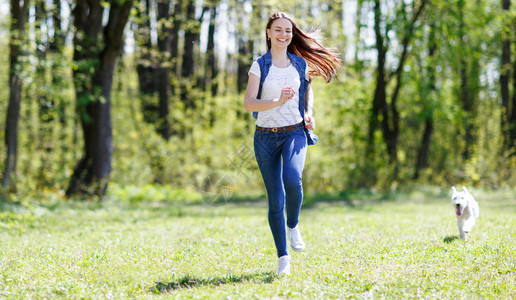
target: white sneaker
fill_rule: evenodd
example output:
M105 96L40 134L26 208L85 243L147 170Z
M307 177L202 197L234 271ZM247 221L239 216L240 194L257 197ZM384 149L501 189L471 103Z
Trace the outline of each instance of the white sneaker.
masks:
M286 275L290 275L290 256L286 255L285 255L278 258L278 266L279 264L278 271L278 275L281 276Z
M295 226L297 227L292 228L288 228L288 234L290 241L291 244L291 248L295 251L303 251L305 248L305 244L301 236L298 225Z

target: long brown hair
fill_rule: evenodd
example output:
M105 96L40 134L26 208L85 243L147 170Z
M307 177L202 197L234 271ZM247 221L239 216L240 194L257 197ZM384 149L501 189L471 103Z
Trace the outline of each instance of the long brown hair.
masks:
M283 12L279 12L271 15L267 24L266 29L270 29L273 22L278 19L286 19L290 21L292 25L292 39L290 44L287 49L291 53L295 54L302 57L306 60L309 67L309 76L322 76L328 82L330 82L332 78L337 77L338 70L341 66L339 55L336 51L330 48L326 48L319 43L316 39L311 36L318 28L306 33L300 29L290 16ZM267 49L270 50L271 46L271 41L268 39L266 30Z

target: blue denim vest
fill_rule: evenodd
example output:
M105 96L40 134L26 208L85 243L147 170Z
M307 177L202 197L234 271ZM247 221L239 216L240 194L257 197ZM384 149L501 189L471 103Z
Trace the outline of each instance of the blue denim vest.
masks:
M305 72L306 68L306 61L302 58L296 55L287 52L291 61L298 72L300 77L299 100L299 110L302 117L304 118L305 106L305 102L304 100L306 91L307 91L309 84L308 80L306 80ZM256 99L260 99L262 87L265 80L269 72L270 68L272 64L272 60L270 51L269 51L257 59L260 69L261 76L260 77L260 82L258 94ZM253 116L257 119L258 112L253 112Z
M310 84L305 75L307 64L305 60L301 57L286 51L292 63L298 72L300 77L300 87L298 92L299 98L299 111L304 123L305 105L305 95L309 85ZM260 99L262 87L265 80L269 72L270 68L272 64L272 59L270 51L269 51L257 59L260 69L261 76L260 77L260 82L258 94L256 99ZM312 131L305 128L305 131L307 135L307 141L309 145L313 145L317 143L318 137ZM259 112L253 112L253 117L257 118Z

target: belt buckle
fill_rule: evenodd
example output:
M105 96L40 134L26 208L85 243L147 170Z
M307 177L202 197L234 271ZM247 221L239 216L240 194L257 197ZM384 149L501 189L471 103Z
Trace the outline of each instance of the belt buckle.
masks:
M278 128L271 128L271 130L273 133L277 133L278 132Z

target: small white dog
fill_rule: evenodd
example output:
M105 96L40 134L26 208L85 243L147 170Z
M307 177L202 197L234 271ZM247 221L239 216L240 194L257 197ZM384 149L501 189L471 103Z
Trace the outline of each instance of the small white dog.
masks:
M464 186L462 192L457 191L454 186L452 188L453 193L452 196L452 204L456 210L457 224L459 232L460 238L465 240L467 239L467 235L475 224L476 220L479 216L479 206L473 197Z

